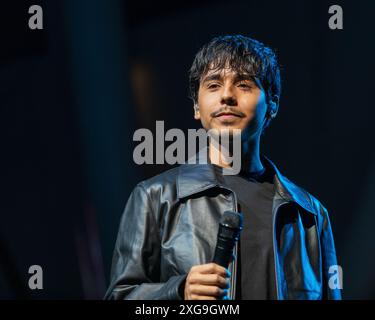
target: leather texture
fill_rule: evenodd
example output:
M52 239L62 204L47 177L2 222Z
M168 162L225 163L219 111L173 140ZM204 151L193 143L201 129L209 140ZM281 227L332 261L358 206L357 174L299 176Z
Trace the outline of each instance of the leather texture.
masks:
M183 299L183 287L187 274L192 266L211 262L216 244L219 221L223 212L227 210L237 211L237 203L236 194L225 185L221 175L216 172L212 164L185 164L141 182L134 188L128 200L121 219L112 261L111 280L105 299L153 299L176 300ZM273 216L275 268L277 299L341 299L341 290L328 288L329 276L329 267L337 264L334 241L328 213L321 203L306 191L285 178L267 157L261 156L262 164L273 172L275 193L272 212ZM236 260L229 265L232 276L230 298L235 300Z

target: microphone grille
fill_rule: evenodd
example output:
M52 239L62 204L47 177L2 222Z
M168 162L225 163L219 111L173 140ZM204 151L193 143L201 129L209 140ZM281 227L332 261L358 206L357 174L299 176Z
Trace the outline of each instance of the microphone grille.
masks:
M243 217L241 213L236 212L227 210L227 211L224 212L222 218L221 216L220 224L224 225L230 228L238 229L242 229L243 225Z

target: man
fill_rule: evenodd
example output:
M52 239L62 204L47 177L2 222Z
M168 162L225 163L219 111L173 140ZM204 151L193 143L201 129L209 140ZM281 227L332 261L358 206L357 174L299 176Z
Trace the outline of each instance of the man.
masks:
M121 221L112 263L111 282L106 295L108 299L341 299L340 290L328 286L330 266L337 265L333 238L327 211L314 197L285 178L271 161L260 153L260 139L263 131L277 114L281 87L279 66L273 51L254 39L238 35L218 37L206 45L197 53L190 72L190 83L191 95L194 102L194 116L206 130L241 129L241 172L236 175L223 175L223 169L231 165L219 156L219 161L212 161L212 144L208 147L210 163L184 164L138 184L130 196ZM211 262L214 254L220 218L225 210L242 212L244 223L239 242L234 251L234 258L227 269Z

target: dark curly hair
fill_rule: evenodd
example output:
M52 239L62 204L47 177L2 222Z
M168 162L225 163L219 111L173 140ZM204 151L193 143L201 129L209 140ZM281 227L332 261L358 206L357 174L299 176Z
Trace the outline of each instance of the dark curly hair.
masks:
M196 55L189 73L189 80L190 98L197 104L199 86L202 78L210 70L220 70L228 66L237 73L246 73L258 78L265 91L267 103L276 96L280 98L281 90L280 68L274 51L260 42L254 39L240 35L227 35L214 38L207 44L202 47Z

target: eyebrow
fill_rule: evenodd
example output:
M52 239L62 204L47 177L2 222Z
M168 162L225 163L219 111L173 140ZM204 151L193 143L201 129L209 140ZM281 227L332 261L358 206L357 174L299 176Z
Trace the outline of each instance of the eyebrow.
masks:
M236 74L234 78L234 82L238 82L241 81L246 80L254 82L255 85L257 85L256 77L252 75L243 73L241 74ZM221 80L222 78L222 77L221 73L212 73L212 74L207 76L202 80L202 84L206 83L207 82L217 80Z

